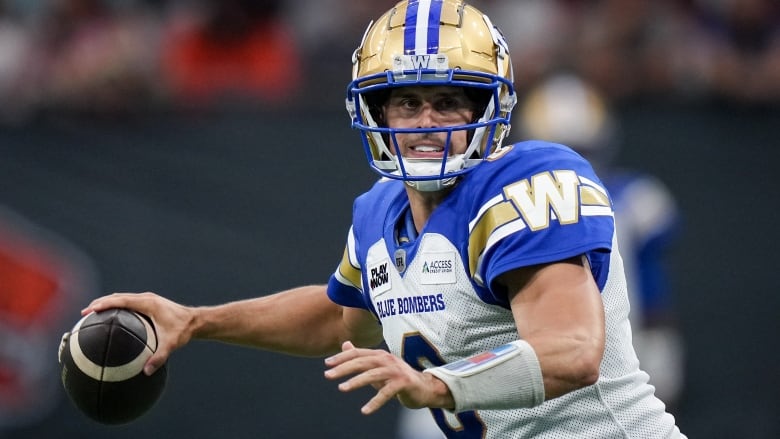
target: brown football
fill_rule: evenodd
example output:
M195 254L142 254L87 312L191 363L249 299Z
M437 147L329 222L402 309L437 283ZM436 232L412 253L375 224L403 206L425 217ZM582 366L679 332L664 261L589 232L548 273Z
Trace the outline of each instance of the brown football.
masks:
M165 387L167 376L167 367L163 366L150 376L143 374L143 367L147 360L157 349L157 338L154 326L149 318L139 313L124 309L112 309L89 314L78 321L71 331L63 336L59 351L62 383L72 402L91 419L104 424L121 424L133 421L148 411L159 399Z

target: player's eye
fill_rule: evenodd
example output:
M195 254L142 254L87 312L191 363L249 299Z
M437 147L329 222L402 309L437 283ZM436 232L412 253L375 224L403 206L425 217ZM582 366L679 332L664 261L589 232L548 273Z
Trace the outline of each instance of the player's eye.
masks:
M400 100L399 105L402 108L406 110L414 110L418 109L421 105L421 101L419 99L408 97L409 98L404 98Z
M434 104L437 111L444 112L460 111L461 110L468 109L469 107L468 103L465 97L453 96L444 96L437 100Z

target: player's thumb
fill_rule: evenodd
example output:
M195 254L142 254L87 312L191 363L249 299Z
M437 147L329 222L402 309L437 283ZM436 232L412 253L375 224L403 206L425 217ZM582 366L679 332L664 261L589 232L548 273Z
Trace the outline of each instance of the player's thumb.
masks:
M148 360L144 366L143 371L145 375L150 376L154 374L158 369L164 365L167 360L168 354L158 349Z

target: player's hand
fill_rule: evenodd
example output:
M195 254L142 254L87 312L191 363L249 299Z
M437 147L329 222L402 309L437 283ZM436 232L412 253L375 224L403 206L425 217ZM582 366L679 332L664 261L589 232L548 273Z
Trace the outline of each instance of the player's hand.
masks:
M127 308L141 313L151 318L156 330L158 339L158 346L156 351L148 360L144 367L145 375L151 375L165 363L172 352L189 342L192 337L190 325L194 317L194 309L179 304L150 292L143 293L116 293L95 299L85 308L81 311L82 315L114 308Z
M342 343L342 352L328 358L324 361L328 368L325 372L326 378L334 380L352 376L338 385L340 391L347 392L370 385L378 392L360 409L363 414L372 414L394 398L398 398L401 403L408 408L437 407L454 408L454 402L447 386L433 375L417 371L401 359L384 350L378 349L357 349L350 341Z

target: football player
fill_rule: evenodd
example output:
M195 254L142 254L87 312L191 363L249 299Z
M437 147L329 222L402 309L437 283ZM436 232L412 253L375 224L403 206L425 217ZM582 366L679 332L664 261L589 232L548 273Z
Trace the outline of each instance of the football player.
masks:
M309 285L257 298L208 307L186 307L152 293L111 295L94 300L83 313L124 306L151 315L159 331L159 349L145 364L149 375L174 351L194 338L216 340L298 355L325 355L325 375L344 393L371 385L377 392L360 410L370 415L395 398L408 408L428 408L444 434L450 437L502 438L513 437L609 437L684 438L641 370L631 342L628 298L609 195L589 164L569 148L537 140L503 146L515 100L510 55L501 33L482 12L459 0L403 0L370 25L353 56L353 81L348 85L347 104L353 127L359 130L371 168L382 178L353 204L353 218L342 259L327 285ZM384 340L391 351L376 348Z

